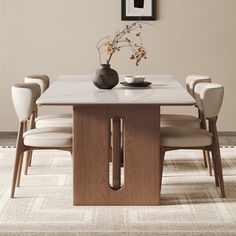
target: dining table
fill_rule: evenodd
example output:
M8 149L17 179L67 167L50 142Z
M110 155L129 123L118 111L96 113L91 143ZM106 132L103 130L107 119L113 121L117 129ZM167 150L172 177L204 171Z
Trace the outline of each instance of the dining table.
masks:
M95 87L92 81L92 75L80 75L63 75L58 77L40 97L36 103L41 106L69 106L73 108L73 123L72 127L73 137L72 143L73 149L73 206L123 205L135 205L152 206L160 205L161 186L160 153L160 123L161 107L166 106L191 106L195 105L195 100L179 82L171 75L146 75L146 81L153 83L146 87L135 87L125 86L119 83L114 89L99 89ZM124 76L120 74L119 78L120 82L124 81Z

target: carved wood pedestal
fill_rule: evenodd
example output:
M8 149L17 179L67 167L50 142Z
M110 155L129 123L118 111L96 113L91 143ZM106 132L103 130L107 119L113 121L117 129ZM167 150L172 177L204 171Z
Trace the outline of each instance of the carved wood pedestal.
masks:
M140 105L133 104L129 105L82 105L74 106L73 111L74 120L73 157L74 164L73 167L73 202L75 206L90 205L160 205L160 141L159 137L160 133L160 107L157 105L150 105L146 104ZM109 160L112 160L113 177L112 175L113 187L109 182ZM123 164L124 168L124 183L121 187L120 175L121 165ZM121 163L121 145L122 149L123 163ZM122 132L120 132L121 121L122 119ZM112 124L112 136L111 133L111 122Z

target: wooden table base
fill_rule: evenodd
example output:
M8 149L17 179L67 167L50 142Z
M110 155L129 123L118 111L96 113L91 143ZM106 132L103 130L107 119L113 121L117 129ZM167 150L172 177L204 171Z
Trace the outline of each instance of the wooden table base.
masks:
M80 106L74 106L73 112L74 118L74 125L73 154L74 158L73 173L73 201L74 205L160 205L160 141L159 137L160 133L160 107L156 105L82 105ZM121 144L119 119L123 120L123 138L122 136L124 175L124 185L120 187L120 171L121 165L120 148ZM114 186L110 186L109 181L109 160L113 160L113 182ZM113 124L112 145L110 127L111 119L113 119ZM112 158L109 157L112 153Z

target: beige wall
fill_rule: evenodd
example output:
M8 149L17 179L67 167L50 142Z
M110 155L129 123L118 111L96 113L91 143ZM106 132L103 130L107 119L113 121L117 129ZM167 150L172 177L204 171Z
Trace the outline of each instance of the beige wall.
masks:
M12 107L10 95L10 86L14 83L21 81L26 74L39 73L46 73L54 80L59 74L91 73L99 64L95 46L98 39L105 34L113 33L126 22L120 21L120 0L0 0L0 98L1 114L0 131L12 131L17 129L17 121ZM215 81L225 85L225 99L219 122L219 129L223 131L236 131L235 113L236 95L235 89L236 85L236 0L160 0L158 5L159 20L153 23L153 26L144 28L144 41L149 53L148 59L137 68L129 61L126 52L122 52L113 59L112 64L119 73L163 73L172 74L184 84L185 76L194 73L211 75ZM189 112L190 109L178 109L182 112Z

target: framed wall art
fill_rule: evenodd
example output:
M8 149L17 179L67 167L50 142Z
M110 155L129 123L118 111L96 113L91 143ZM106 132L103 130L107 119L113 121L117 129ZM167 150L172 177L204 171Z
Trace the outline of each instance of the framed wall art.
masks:
M151 21L156 20L156 1L158 0L121 0L122 8L121 6L122 12L122 19L123 21L132 20L137 20L146 21L144 20Z

